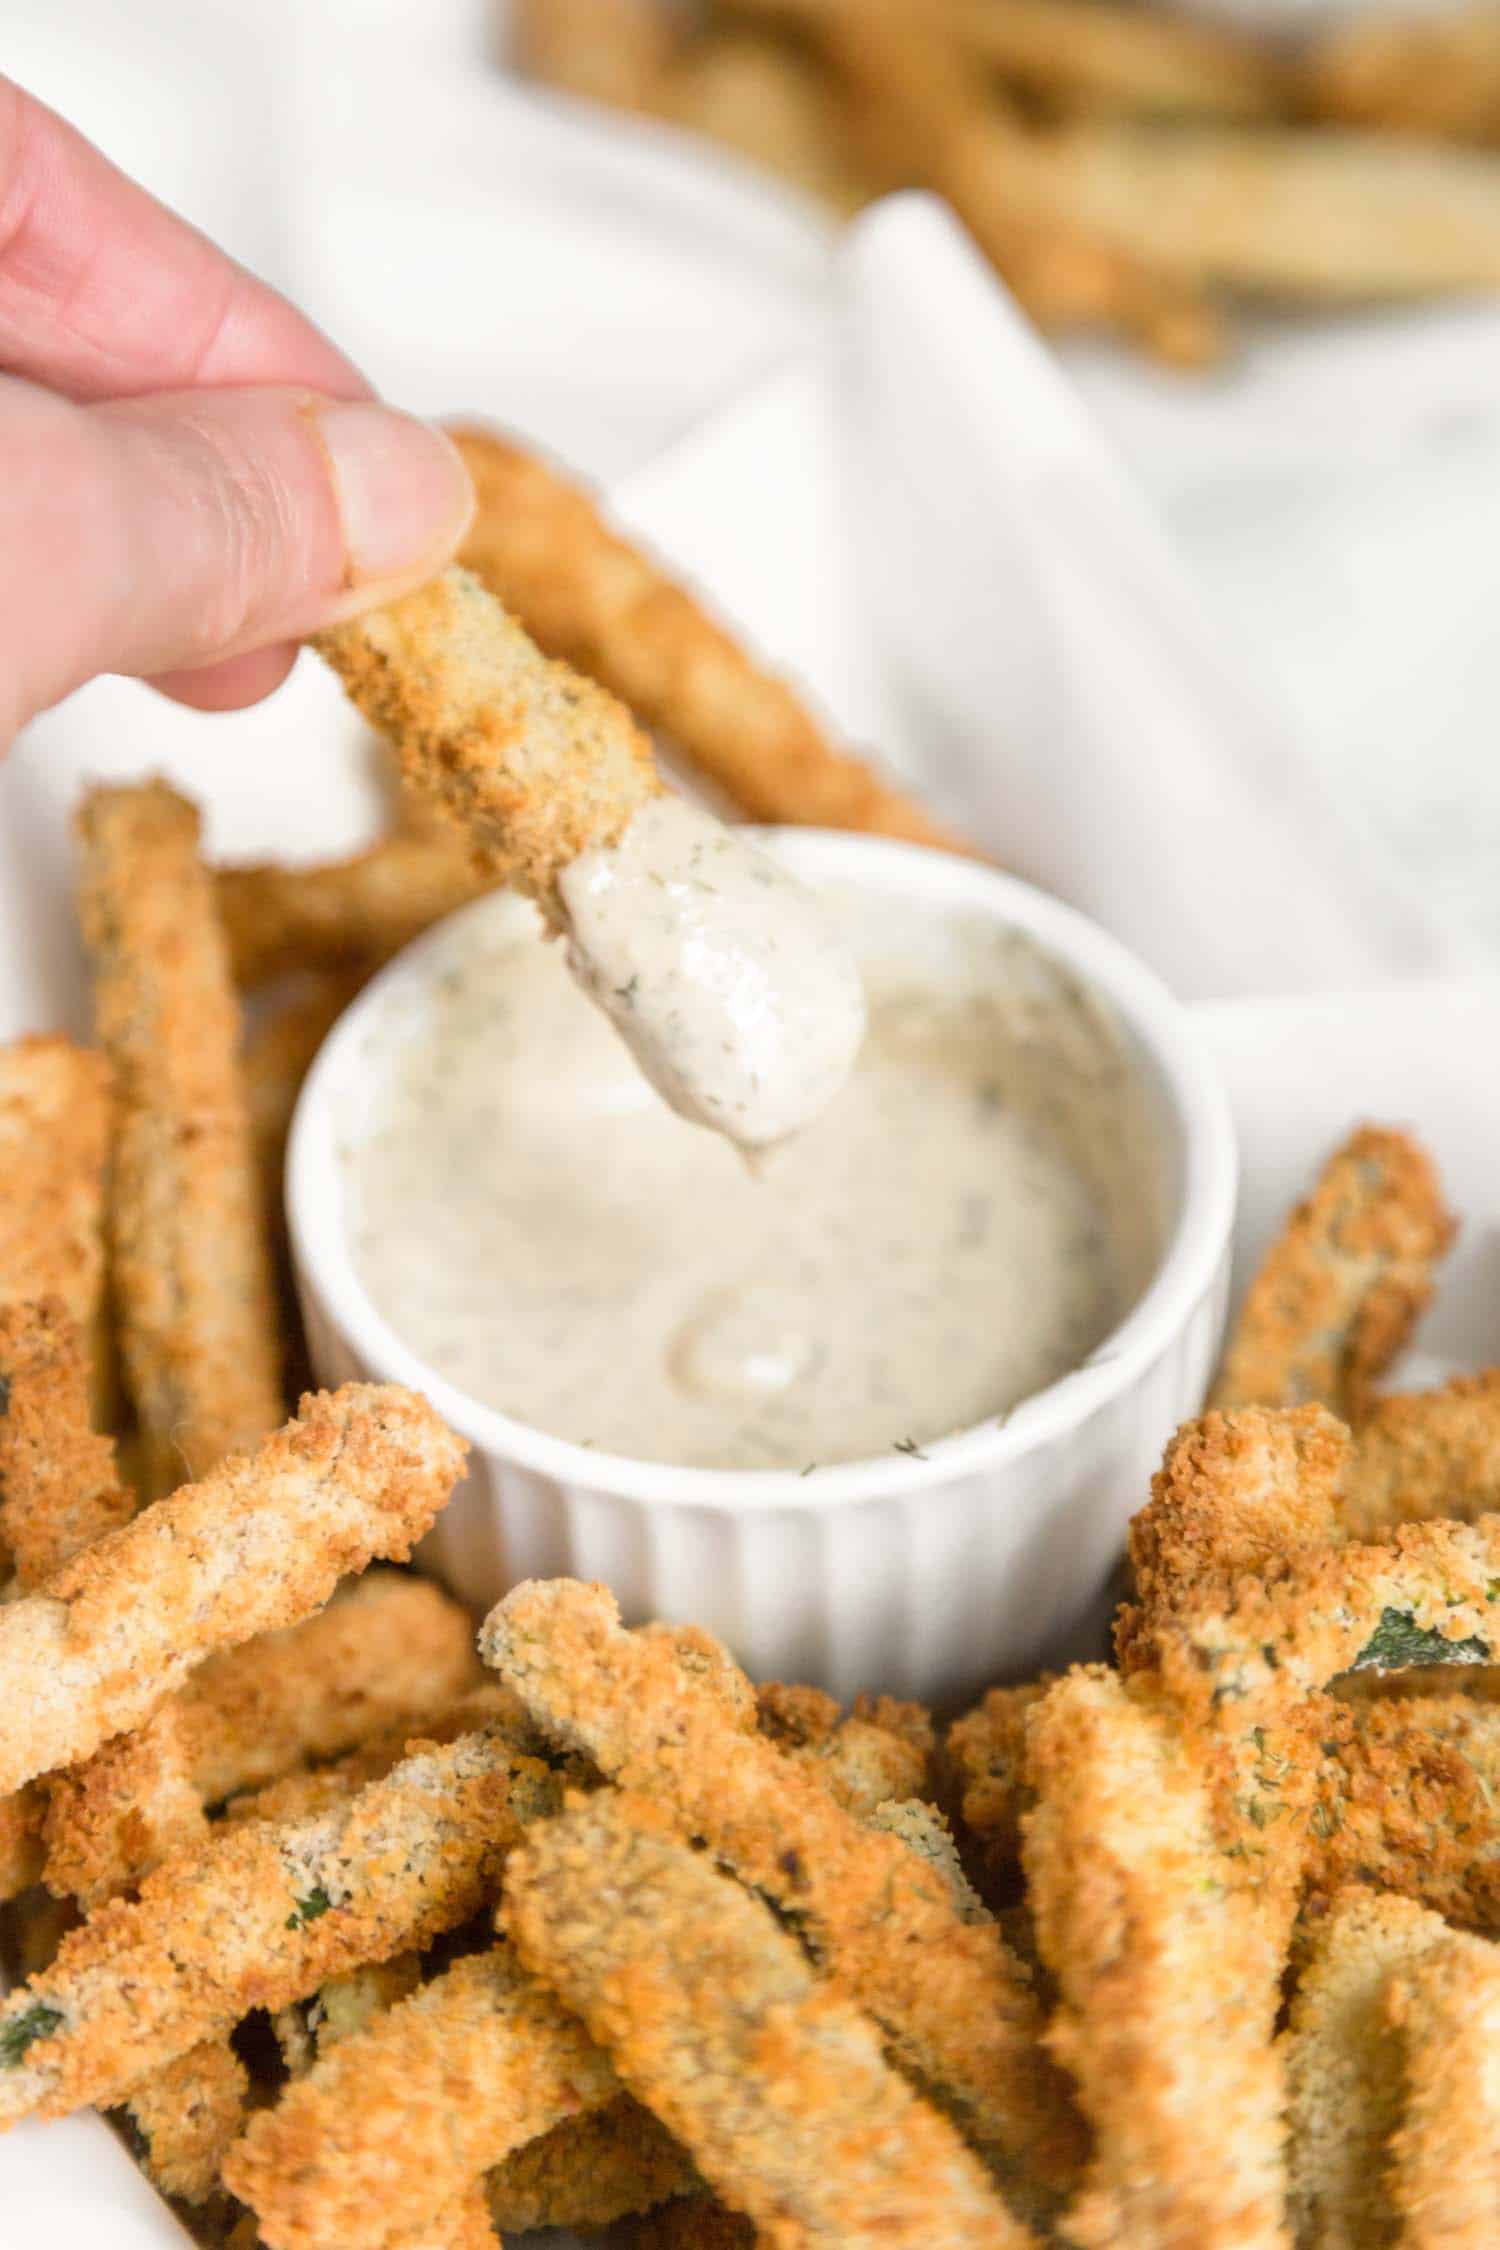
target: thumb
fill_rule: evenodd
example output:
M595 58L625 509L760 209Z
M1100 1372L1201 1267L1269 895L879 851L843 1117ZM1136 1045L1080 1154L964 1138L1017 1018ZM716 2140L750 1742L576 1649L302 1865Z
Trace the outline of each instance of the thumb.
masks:
M295 638L421 582L449 559L474 507L468 476L448 439L428 425L370 401L331 401L294 388L210 389L81 407L16 379L0 378L0 745L28 718L100 671L148 676L194 670Z

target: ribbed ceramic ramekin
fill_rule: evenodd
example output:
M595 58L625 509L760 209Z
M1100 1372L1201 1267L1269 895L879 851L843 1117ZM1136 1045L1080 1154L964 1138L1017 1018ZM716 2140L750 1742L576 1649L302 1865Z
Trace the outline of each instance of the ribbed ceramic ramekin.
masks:
M416 942L361 995L325 1046L302 1094L289 1152L288 1201L293 1249L314 1361L323 1380L394 1379L421 1389L474 1447L470 1474L422 1549L431 1570L481 1608L523 1576L571 1575L607 1581L630 1619L697 1620L719 1633L755 1675L818 1682L844 1699L865 1686L945 1704L1067 1652L1097 1607L1167 1435L1199 1403L1221 1340L1237 1163L1227 1102L1188 1018L1157 980L1106 933L1053 899L982 864L878 839L790 829L764 839L804 880L888 902L1022 932L1071 971L1112 1010L1160 1137L1169 1209L1157 1271L1132 1311L1082 1366L994 1423L930 1444L921 1460L899 1454L822 1469L817 1476L668 1466L601 1454L543 1433L479 1404L427 1368L368 1300L350 1253L338 1146L358 1127L371 1076L368 1053L380 1010L410 1002L452 942L457 919Z

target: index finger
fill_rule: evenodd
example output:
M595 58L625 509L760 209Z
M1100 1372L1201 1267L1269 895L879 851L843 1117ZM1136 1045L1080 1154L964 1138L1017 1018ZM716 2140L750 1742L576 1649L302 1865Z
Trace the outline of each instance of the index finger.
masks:
M60 117L9 79L0 75L0 367L82 401L211 384L297 383L341 398L370 396L365 378L302 314L130 179Z

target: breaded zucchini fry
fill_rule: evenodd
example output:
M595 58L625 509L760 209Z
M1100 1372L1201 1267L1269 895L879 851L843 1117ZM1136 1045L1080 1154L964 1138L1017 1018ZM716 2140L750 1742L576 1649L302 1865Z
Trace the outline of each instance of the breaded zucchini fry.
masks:
M337 671L358 709L393 740L408 787L448 808L491 869L555 915L557 877L580 853L617 842L636 810L662 790L648 740L623 706L604 690L545 658L472 574L453 566L411 595L316 636L314 644Z
M572 1804L559 1819L538 1827L510 1862L504 1917L523 1960L550 1982L615 2058L625 2081L687 2148L706 2178L782 2244L845 2250L891 2250L899 2242L936 2250L1022 2245L1031 2237L1006 2211L952 2127L885 2064L873 2026L813 1975L800 1948L767 1910L670 1833L651 1804L606 1792Z
M1266 1920L1219 1845L1209 1781L1170 1707L1143 1683L1133 1688L1101 1667L1079 1667L1054 1684L1030 1715L1028 1771L1036 1802L1025 1820L1024 1858L1041 1951L1059 1986L1062 2003L1048 2040L1072 2074L1097 2140L1087 2184L1064 2225L1070 2239L1088 2245L1129 2244L1132 2250L1232 2250L1289 2243L1282 2221L1281 2082L1271 2044L1279 1993L1280 1954Z
M416 2229L463 2194L482 2174L568 2117L604 2107L621 2093L613 2064L549 1990L522 1969L505 1944L466 1957L320 2059L275 2108L259 2113L225 2168L226 2183L256 2214L269 2250L313 2250L368 2234L376 2211L382 2235Z
M1358 1540L1379 1539L1394 1525L1437 1518L1467 1520L1500 1508L1500 1368L1425 1392L1382 1397L1362 1423L1338 1512L1348 1536Z
M1441 1919L1405 1899L1356 1886L1339 1894L1309 1953L1292 2004L1289 2026L1278 2042L1288 2094L1290 2206L1298 2244L1309 2250L1364 2250L1365 2245L1393 2240L1385 2164L1386 2144L1401 2115L1403 2090L1399 2043L1385 2035L1384 2001L1391 1975L1420 1960L1450 1935Z
M835 1699L812 1688L767 1682L756 1691L761 1731L784 1754L804 1764L845 1808L858 1817L869 1817L885 1802L922 1796L928 1782L928 1758L916 1743L889 1726L853 1713L845 1717Z
M1009 1881L1017 1872L1021 1843L1021 1820L1029 1800L1025 1769L1027 1715L1053 1683L1050 1674L1033 1681L990 1690L977 1707L952 1723L943 1745L945 1800L951 1802L963 1841L972 1840L986 1878L997 1884Z
M494 1891L504 1861L526 1822L556 1810L561 1788L547 1768L517 1752L505 1727L464 1736L447 1748L419 1744L386 1776L335 1807L302 1820L227 1825L199 1854L171 1861L144 1879L138 1899L111 1901L65 1939L52 1966L0 2003L0 2130L28 2115L60 2116L88 2103L107 2105L123 2100L148 2076L258 2007L273 2012L351 1968L423 1945L470 1917Z
M698 2184L696 2168L664 2126L629 2096L622 2095L602 2109L562 2123L517 2152L487 2176L486 2191L492 2221L503 2236L554 2226L589 2232L691 2192Z
M85 1762L48 1783L46 1880L53 1890L93 1905L130 1884L173 1852L199 1843L206 1833L205 1811L241 1791L258 1788L310 1760L332 1759L376 1736L438 1716L479 1678L469 1614L429 1582L390 1572L370 1572L313 1617L209 1658L137 1733L115 1737Z
M295 1622L326 1603L339 1579L377 1556L403 1560L430 1525L462 1471L465 1449L421 1398L396 1386L352 1385L304 1399L298 1416L248 1457L235 1458L88 1549L35 1592L0 1608L0 1792L89 1755L110 1736L139 1724L209 1654Z
M1168 1444L1148 1505L1132 1519L1126 1536L1137 1600L1122 1607L1116 1626L1117 1653L1126 1672L1151 1662L1156 1637L1170 1619L1226 1597L1240 1578L1277 1572L1293 1555L1317 1555L1341 1541L1343 1496L1352 1461L1349 1431L1319 1405L1293 1409L1243 1408L1232 1413L1214 1412L1181 1425Z
M103 1057L57 1035L25 1037L0 1048L0 1179L0 1305L56 1297L85 1336L92 1339L99 1315L104 1276L104 1188L110 1113L109 1071Z
M872 199L877 185L861 172L847 144L835 90L814 57L795 44L729 30L693 40L660 81L652 104L657 114L688 130L703 134L829 206L838 216L849 217Z
M390 835L351 859L305 866L270 863L218 867L213 875L215 901L224 929L233 977L242 990L301 969L367 974L447 913L494 888L496 875L476 867L472 850L461 832L426 829Z
M249 2075L225 2039L205 2040L143 2083L123 2106L144 2145L142 2162L162 2194L193 2204L203 2203L218 2189L223 2159L244 2128L249 2098Z
M924 1865L895 1838L867 1830L831 1799L815 1778L760 1739L735 1735L664 1644L624 1632L607 1590L564 1580L522 1584L492 1611L481 1632L481 1650L554 1740L593 1759L609 1778L653 1796L686 1833L703 1838L741 1877L794 1917L838 1984L877 2018L923 2080L943 2089L981 2145L1053 2186L1065 2181L1077 2156L1076 2128L1064 2089L1040 2050L1040 2015L1027 1976L992 1926L964 1923L940 1874Z
M1383 10L1335 18L1317 29L1297 60L1297 91L1302 104L1316 116L1376 129L1492 144L1500 132L1500 14L1490 0L1460 0L1460 4L1404 12Z
M386 2238L382 2250L496 2250L498 2241L482 2185L475 2183L458 2203L450 2206L414 2231L404 2231Z
M35 1588L96 1538L130 1520L136 1499L118 1480L113 1441L90 1428L90 1369L84 1333L59 1298L0 1305L0 1540L10 1552L17 1587L24 1592Z
M1330 1158L1308 1198L1296 1208L1261 1264L1230 1339L1211 1402L1221 1408L1322 1403L1352 1425L1362 1420L1373 1403L1373 1387L1403 1346L1432 1295L1433 1269L1453 1241L1455 1227L1431 1161L1413 1137L1392 1129L1364 1125Z
M277 2011L271 2023L289 2079L304 2077L316 2061L341 2041L360 2032L381 2013L409 1996L422 1983L422 1964L419 1955L410 1952L348 1971L322 1985L311 1997Z
M1423 1958L1398 1972L1388 1988L1385 2014L1402 2042L1406 2101L1404 2115L1390 2142L1390 2196L1401 2221L1401 2250L1489 2250L1500 2237L1500 2095L1494 2061L1500 2050L1500 1949L1479 1939L1450 1933Z
M140 1422L152 1493L168 1490L265 1436L284 1416L272 1281L238 1052L239 1017L209 880L199 857L199 816L187 801L160 783L94 790L77 818L82 850L79 906L92 963L99 1034L113 1069L117 1104L111 1197L114 1272L125 1372Z
M464 563L512 610L548 655L564 659L620 697L646 724L661 731L751 819L874 831L929 844L955 845L920 806L857 759L838 751L789 685L758 665L681 584L605 522L589 494L538 458L493 431L460 427L451 431L473 479L479 508L461 552Z
M1359 1880L1399 1892L1468 1927L1500 1931L1500 1707L1451 1694L1329 1708L1325 1713L1312 1819L1313 1843L1309 1872L1314 1903Z

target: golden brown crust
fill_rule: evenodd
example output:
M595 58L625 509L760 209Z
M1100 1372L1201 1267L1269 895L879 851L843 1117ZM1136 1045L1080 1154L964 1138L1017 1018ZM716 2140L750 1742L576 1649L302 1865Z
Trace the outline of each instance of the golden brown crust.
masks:
M1401 2250L1490 2250L1500 2236L1500 2104L1495 2058L1500 2052L1500 1947L1450 1932L1428 1955L1394 1977L1387 1993L1387 2020L1400 2038L1405 2069L1406 2109L1390 2145L1390 2195L1401 2220Z
M658 2120L629 2096L622 2095L601 2110L562 2123L518 2151L488 2175L486 2189L492 2220L502 2235L523 2234L544 2226L590 2231L689 2193L698 2181L690 2159Z
M518 1753L504 1727L462 1737L447 1748L419 1745L387 1776L331 1809L299 1821L228 1824L200 1853L171 1861L144 1879L138 1899L111 1900L65 1940L52 1966L0 2004L0 2130L28 2115L61 2116L83 2105L117 2103L154 2072L259 2007L273 2012L351 1968L423 1945L470 1917L493 1892L523 1825L556 1809L560 1786L543 1765Z
M649 107L677 44L671 17L655 0L517 0L510 12L512 61L522 73L567 94L629 110Z
M856 758L837 751L792 689L757 664L682 586L607 524L587 493L534 455L493 431L463 426L451 431L474 481L478 507L461 558L517 616L547 654L563 659L622 699L647 725L660 730L750 819L863 830L954 849L958 845L923 808Z
M942 2088L981 2144L1050 2183L1065 2179L1077 2155L1076 2131L1063 2088L1041 2053L1039 2012L1028 1979L992 1926L963 1922L944 1879L891 1836L871 1832L836 1804L816 1779L760 1739L732 1732L664 1645L621 1631L615 1603L603 1588L556 1580L521 1585L492 1612L481 1632L481 1649L554 1739L592 1758L611 1779L657 1798L688 1833L703 1837L739 1875L795 1917L839 1984L878 2019L925 2080Z
M1016 1873L1020 1853L1022 1816L1030 1800L1025 1770L1027 1714L1050 1688L1053 1676L1047 1674L1034 1681L990 1690L977 1707L953 1722L943 1742L944 1797L952 1806L961 1843L972 1842L985 1877L1003 1884Z
M213 874L215 902L224 928L233 976L243 990L296 971L313 970L356 976L368 973L443 916L494 887L495 874L476 866L471 847L458 831L429 829L391 834L348 860L301 866L266 863L219 867Z
M10 1901L41 1879L44 1854L42 1840L45 1800L38 1786L34 1784L0 1798L0 1901Z
M1487 0L1458 0L1458 4L1436 9L1386 10L1337 19L1317 29L1298 59L1297 91L1301 104L1319 118L1421 136L1492 143L1500 123L1500 22Z
M1280 57L1266 44L1224 25L1095 0L1081 14L1069 0L959 0L957 23L974 54L1018 86L1066 107L1076 104L1091 114L1115 112L1132 116L1197 117L1249 120L1276 116L1284 90Z
M1324 1405L1350 1424L1360 1423L1374 1402L1374 1386L1405 1343L1432 1294L1434 1268L1451 1244L1456 1229L1431 1160L1412 1135L1365 1124L1329 1159L1309 1197L1296 1207L1257 1271L1226 1352L1212 1398L1217 1407Z
M219 2187L222 2160L243 2129L249 2101L249 2075L225 2038L203 2041L136 2089L124 2106L144 2145L142 2162L161 2193L196 2205L207 2201Z
M603 2107L621 2091L613 2065L548 1990L520 1968L508 1944L464 1959L327 2053L274 2107L256 2117L226 2167L227 2184L258 2215L262 2237L272 2250L321 2250L326 2243L355 2239L371 2210L380 2210L384 2231L414 2229L459 2197L480 2175L570 2115Z
M92 1431L89 1419L90 1369L84 1334L58 1297L0 1306L0 1538L10 1553L17 1587L24 1592L35 1588L94 1539L130 1520L136 1499L118 1480L113 1441Z
M1385 2173L1386 2143L1401 2114L1403 2089L1399 2045L1384 2034L1386 1988L1394 1972L1429 1952L1448 1935L1441 1919L1403 1899L1356 1887L1339 1894L1310 1951L1293 2000L1288 2029L1279 2042L1288 2095L1290 2208L1298 2244L1309 2250L1364 2250L1396 2240Z
M1456 1922L1483 1929L1500 1929L1500 1707L1459 1696L1440 1695L1325 1709L1322 1720L1310 1872L1314 1913L1344 1886L1363 1880L1406 1895Z
M622 2077L688 2149L710 2183L779 2241L864 2250L906 2239L932 2250L1022 2245L1032 2238L1004 2209L955 2131L885 2064L872 2025L813 1975L799 1946L766 1909L670 1833L652 1805L604 1791L536 1829L510 1864L504 1915L519 1951L615 2057Z
M0 1048L0 1252L0 1305L57 1297L85 1337L92 1337L99 1312L104 1276L104 1186L110 1118L109 1071L103 1057L59 1036L31 1036Z
M1119 1660L1127 1672L1149 1662L1155 1637L1178 1613L1200 1607L1215 1593L1226 1595L1239 1577L1275 1574L1290 1555L1319 1553L1340 1539L1342 1499L1352 1451L1348 1431L1322 1407L1294 1409L1244 1408L1232 1413L1214 1412L1182 1425L1170 1440L1147 1507L1132 1519L1126 1537L1137 1599L1123 1607L1115 1627Z
M209 880L200 858L196 809L161 782L93 791L77 818L82 854L78 904L93 968L98 1033L113 1070L117 1103L110 1206L114 1276L125 1370L146 1446L151 1490L165 1491L261 1438L284 1414L270 1261L238 1055L239 1017Z
M1394 1395L1378 1400L1361 1426L1340 1506L1340 1518L1349 1537L1376 1540L1395 1524L1439 1518L1465 1520L1500 1509L1500 1369L1492 1369L1424 1393Z
M835 1700L814 1688L766 1682L756 1691L761 1730L782 1753L805 1765L848 1811L866 1818L885 1802L921 1796L929 1782L927 1753L894 1727L852 1713L846 1717ZM893 1719L904 1708L891 1704Z
M108 1736L139 1724L210 1653L294 1623L323 1606L341 1578L379 1556L403 1561L440 1510L462 1470L465 1449L421 1398L396 1386L350 1385L304 1399L298 1417L263 1443L254 1456L237 1458L93 1544L35 1592L0 1608L0 1792L93 1753Z
M196 1845L206 1833L204 1811L240 1791L257 1789L308 1762L336 1758L375 1735L416 1730L479 1681L469 1613L426 1581L390 1572L371 1572L306 1621L208 1658L184 1686L134 1734L115 1737L90 1759L48 1783L46 1880L53 1890L92 1905L126 1887L174 1851Z
M1030 1715L1028 1772L1036 1803L1026 1819L1024 1853L1039 1942L1062 1996L1048 2041L1073 2075L1096 2138L1089 2181L1065 2222L1068 2239L1093 2250L1129 2243L1132 2250L1234 2250L1289 2241L1281 2224L1282 2170L1281 2086L1271 2042L1279 1993L1280 1954L1255 1900L1221 1849L1206 1775L1175 1715L1144 1681L1130 1686L1100 1667L1086 1667L1056 1682Z
M597 685L546 659L476 578L454 566L409 596L317 635L314 644L339 674L358 709L393 740L407 786L445 806L492 870L552 911L557 877L583 851L617 842L632 814L661 789L649 742L622 705Z

